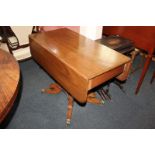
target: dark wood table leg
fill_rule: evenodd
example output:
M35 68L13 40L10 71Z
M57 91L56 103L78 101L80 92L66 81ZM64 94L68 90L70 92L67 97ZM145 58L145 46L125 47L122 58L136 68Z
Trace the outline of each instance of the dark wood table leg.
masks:
M138 93L143 81L149 67L150 63L152 59L152 57L153 56L149 55L148 56L146 59L143 70L142 71L140 79L139 79L137 87L135 93L136 95Z
M152 83L154 81L155 75L155 70L154 72L151 79L150 83Z
M66 123L67 126L70 125L71 120L72 116L73 106L73 102L74 100L72 96L68 94L68 105L67 110Z

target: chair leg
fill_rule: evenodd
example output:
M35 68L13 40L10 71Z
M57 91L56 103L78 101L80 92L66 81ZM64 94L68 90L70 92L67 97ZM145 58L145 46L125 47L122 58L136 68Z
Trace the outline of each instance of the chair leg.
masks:
M141 77L140 78L138 82L137 88L136 89L135 94L139 94L138 93L143 81L148 69L151 61L152 60L152 56L148 55L148 56L145 62L144 67L142 71Z
M150 83L152 83L154 81L155 75L155 70L154 72L151 79Z
M142 62L137 65L139 66L134 69L132 66L131 69L130 74L132 74L138 70L142 68L145 60L145 58L143 55ZM135 49L135 51L131 52L131 61L133 65L133 61L134 61L136 56L139 54L140 54L140 50L139 49Z

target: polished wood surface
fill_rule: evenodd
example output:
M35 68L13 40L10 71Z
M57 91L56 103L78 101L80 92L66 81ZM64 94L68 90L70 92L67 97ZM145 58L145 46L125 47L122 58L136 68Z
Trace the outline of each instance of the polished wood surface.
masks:
M69 93L76 99L80 102L86 102L88 93L88 91L102 83L108 80L121 74L124 70L124 65L130 61L130 58L127 57L109 48L80 35L77 33L64 28L62 29L34 34L30 36L30 47L32 56L51 76Z
M137 85L135 93L137 94L139 91L143 81L148 69L153 56L153 54L155 50L155 26L104 26L103 29L103 33L107 35L111 35L113 34L122 36L131 40L134 41L136 47L142 49L146 50L148 54L148 55L145 62L144 67L141 74L140 78Z
M18 86L20 75L20 71L19 66L17 62L13 56L7 52L0 49L0 122L2 122L10 110L13 105L15 99L17 95L18 90Z

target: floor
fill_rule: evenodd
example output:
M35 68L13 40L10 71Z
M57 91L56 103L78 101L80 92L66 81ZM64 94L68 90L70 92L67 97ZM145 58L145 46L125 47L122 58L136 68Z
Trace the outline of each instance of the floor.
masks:
M49 95L41 93L41 89L47 87L53 80L50 76L31 59L27 61L20 63L22 78L22 84L21 95L15 111L5 128L12 129L77 129L134 129L155 128L155 81L150 85L150 80L155 67L155 63L153 61L151 64L140 91L137 96L134 93L137 82L141 72L141 69L136 71L134 74L130 75L127 81L123 85L125 93L120 90L113 82L110 86L110 93L112 97L112 101L106 101L105 104L99 106L88 103L84 106L82 106L74 102L74 106L72 119L70 127L66 127L65 124L67 105L67 99L66 94L62 93L55 95ZM133 65L134 67L138 65L141 60L141 56L138 56L135 61Z

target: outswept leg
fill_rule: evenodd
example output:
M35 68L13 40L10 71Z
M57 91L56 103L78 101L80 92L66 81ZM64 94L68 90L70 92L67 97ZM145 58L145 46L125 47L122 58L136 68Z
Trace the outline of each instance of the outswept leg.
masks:
M56 83L51 83L53 84L49 84L51 85L47 88L41 90L42 93L53 94L57 94L61 92L62 90L62 88Z
M66 126L70 125L72 116L73 106L73 101L74 101L73 97L69 94L67 92L68 96L68 104L67 108L66 121ZM56 83L52 83L49 87L50 88L42 89L42 93L52 94L56 94L60 93L63 89ZM97 98L95 93L89 93L87 98L87 102L90 102L88 103L99 105L104 103L104 100L103 99L99 99Z
M72 116L73 106L73 102L74 100L72 96L68 94L68 105L67 110L66 123L67 126L70 125Z

